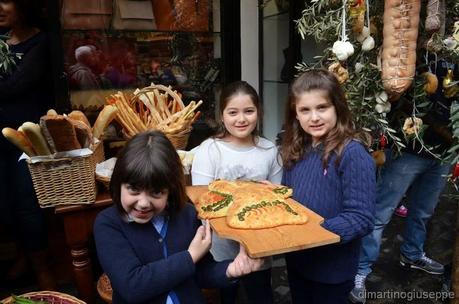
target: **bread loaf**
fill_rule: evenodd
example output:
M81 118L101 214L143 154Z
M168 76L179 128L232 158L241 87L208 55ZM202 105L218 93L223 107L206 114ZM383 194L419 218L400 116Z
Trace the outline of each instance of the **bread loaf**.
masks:
M420 14L420 0L385 0L384 15L382 62L382 78L384 89L389 95L391 100L397 100L411 85L415 74L416 52L416 44L418 33L418 29Z
M83 121L70 119L71 122L74 126L76 134L77 139L80 144L82 148L89 148L90 146L93 142L93 137L91 128L84 123Z
M50 155L51 153L47 142L44 137L42 133L41 127L37 124L30 122L24 122L21 126L19 130L23 132L25 134L32 144L38 156L39 155Z
M47 115L40 118L40 124L47 139L57 152L68 151L82 148L77 138L75 127L72 123L69 118L61 115L55 116L49 116Z
M29 156L29 157L36 156L37 154L32 144L28 138L27 138L23 132L15 130L7 127L2 129L2 133L5 138L12 143L23 152Z
M49 109L46 114L47 115L52 116L56 116L59 114L53 109Z
M102 139L101 138L105 129L116 116L117 111L118 111L116 106L112 105L105 105L104 107L99 114L94 125L92 130L93 132L93 136L98 139Z
M83 112L78 110L75 110L68 114L68 117L72 119L73 120L81 121L82 122L87 126L90 128L91 128L90 122L89 121L86 116Z

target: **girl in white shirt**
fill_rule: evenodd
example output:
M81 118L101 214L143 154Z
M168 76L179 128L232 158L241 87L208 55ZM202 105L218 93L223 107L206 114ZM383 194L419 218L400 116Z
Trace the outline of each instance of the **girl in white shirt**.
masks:
M258 95L254 88L244 81L237 81L227 85L222 91L220 99L220 111L218 119L220 123L220 129L215 137L205 140L196 150L192 167L192 185L206 185L216 179L222 179L233 180L237 179L248 180L267 180L273 183L280 184L282 176L282 169L276 146L268 140L259 136L257 127L258 121L262 116L262 111ZM265 303L269 304L273 302L271 286L271 263L266 263L262 270L243 277L240 281L250 303ZM216 261L220 261L234 258L239 252L239 244L234 241L218 238L213 232L211 252ZM223 304L230 303L235 303L238 285L221 290L221 300Z

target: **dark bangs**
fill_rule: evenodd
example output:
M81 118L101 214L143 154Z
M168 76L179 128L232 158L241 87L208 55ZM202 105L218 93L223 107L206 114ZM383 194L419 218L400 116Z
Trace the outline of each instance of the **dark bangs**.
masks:
M110 189L113 201L121 208L120 195L121 184L128 184L140 190L145 190L151 192L159 192L166 189L169 191L168 202L168 211L172 214L176 213L185 203L186 198L183 168L181 161L174 147L164 134L160 132L155 131L142 133L136 136L129 141L125 148L121 151L114 169L110 185Z

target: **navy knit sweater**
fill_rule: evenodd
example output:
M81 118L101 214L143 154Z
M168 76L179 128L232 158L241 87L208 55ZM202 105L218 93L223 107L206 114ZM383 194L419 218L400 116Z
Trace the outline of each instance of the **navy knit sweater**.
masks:
M299 271L306 279L324 283L337 284L353 278L356 274L361 237L369 233L373 228L375 196L375 177L376 173L373 159L360 143L352 141L345 146L341 160L338 166L335 165L336 155L332 155L328 163L328 168L324 170L321 159L322 146L308 151L302 160L298 161L291 169L284 170L283 179L283 184L293 188L293 198L318 214L322 216L325 220L322 226L340 236L341 243L290 253L286 256L288 265Z
M226 275L226 270L230 261L216 263L209 253L195 265L187 249L201 223L197 218L195 209L191 204L187 204L177 216L169 220L167 235L164 241L151 223L139 224L134 222L128 223L123 220L115 206L110 207L99 213L95 221L94 232L98 256L102 267L110 279L113 289L113 303L166 303L167 294L172 290L176 293L181 303L205 303L200 287L207 287L213 288L227 286L231 284ZM164 259L163 250L163 241L167 245L168 257Z

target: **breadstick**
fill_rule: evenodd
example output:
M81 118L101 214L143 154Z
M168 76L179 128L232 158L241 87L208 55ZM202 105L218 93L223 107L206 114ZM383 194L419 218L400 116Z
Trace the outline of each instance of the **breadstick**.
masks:
M131 128L136 131L133 133L139 133L146 130L146 127L134 111L130 108L124 98L119 102L120 108L121 106L121 111L125 113L125 117Z
M122 125L128 132L132 136L137 133L135 128L131 123L127 116L129 115L125 112L123 105L123 101L120 99L119 99L116 104L116 105L119 110L117 114L117 118Z

